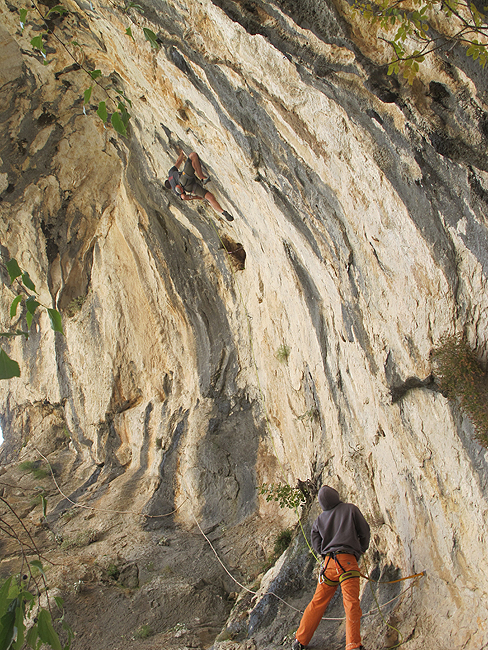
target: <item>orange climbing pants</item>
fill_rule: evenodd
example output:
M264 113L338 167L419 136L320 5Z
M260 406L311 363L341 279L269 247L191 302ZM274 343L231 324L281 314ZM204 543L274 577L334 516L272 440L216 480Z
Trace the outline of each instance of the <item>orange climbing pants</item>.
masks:
M360 624L362 613L359 600L359 577L345 579L341 584L342 595L346 618L346 650L352 650L361 647ZM308 645L324 613L338 586L330 586L319 582L312 600L307 607L303 615L295 638L304 646ZM335 562L333 558L326 557L324 564L328 564L325 575L329 580L337 581L343 572L353 570L358 570L357 560L353 554L338 553Z

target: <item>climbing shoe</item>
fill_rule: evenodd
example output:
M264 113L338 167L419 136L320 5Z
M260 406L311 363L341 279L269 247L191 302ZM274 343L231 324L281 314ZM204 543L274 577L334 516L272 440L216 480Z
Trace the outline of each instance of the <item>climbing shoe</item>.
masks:
M204 186L210 182L211 182L211 178L209 176L207 177L206 178L202 180L202 185L204 185Z
M222 215L229 221L233 221L234 219L234 217L229 213L225 210L223 210Z
M296 639L295 639L292 644L292 650L304 650L305 646L304 646Z

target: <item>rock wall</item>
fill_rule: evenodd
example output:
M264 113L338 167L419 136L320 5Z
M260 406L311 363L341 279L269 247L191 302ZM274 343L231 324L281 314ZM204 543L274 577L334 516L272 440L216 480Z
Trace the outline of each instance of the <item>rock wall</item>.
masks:
M159 647L183 647L193 633L192 647L209 647L229 614L236 585L224 571L198 529L197 521L234 578L252 584L279 531L296 523L296 515L264 500L255 488L263 482L331 484L362 510L372 526L372 544L364 568L386 579L425 570L428 576L384 608L390 624L400 630L412 649L487 648L487 452L474 441L472 426L431 382L430 350L443 333L466 330L471 345L486 350L487 203L488 189L486 82L482 70L456 50L427 64L412 87L384 73L388 55L366 28L351 23L347 3L219 0L140 2L142 8L69 0L67 16L54 18L51 26L88 69L97 69L133 102L127 140L95 116L96 105L107 97L96 84L85 116L82 93L92 82L51 35L47 39L48 66L32 48L34 9L21 33L17 2L1 3L0 237L3 261L13 256L32 276L44 305L56 305L62 313L65 336L52 334L45 314L36 318L29 341L14 340L7 349L21 364L21 377L0 384L4 496L15 500L34 527L40 512L27 501L36 483L18 468L20 460L51 461L64 496L49 481L49 530L39 530L39 539L71 569L51 569L51 582L67 595L74 627L80 630L72 648L94 647L88 628L97 630L99 648L116 648L136 626L149 621ZM245 597L236 607L214 648L278 648L299 620L298 612L266 597L251 604ZM213 179L208 187L236 219L230 225L204 203L182 202L163 188L166 175L180 149L199 152ZM292 547L268 579L285 600L300 610L313 590L312 564L298 528ZM363 620L365 646L392 645L396 633L371 616ZM123 598L107 577L110 562L138 569ZM331 648L343 647L343 624L327 621L317 634ZM13 294L2 265L1 313L4 328ZM95 595L99 587L113 607L109 625ZM81 532L94 531L87 544L58 545ZM401 587L380 587L380 603L399 596ZM157 34L158 50L144 40L143 27ZM244 270L227 250L245 250ZM375 607L365 586L362 610ZM9 550L1 571L16 566ZM305 529L317 513L314 506L304 518ZM337 601L330 616L342 616Z

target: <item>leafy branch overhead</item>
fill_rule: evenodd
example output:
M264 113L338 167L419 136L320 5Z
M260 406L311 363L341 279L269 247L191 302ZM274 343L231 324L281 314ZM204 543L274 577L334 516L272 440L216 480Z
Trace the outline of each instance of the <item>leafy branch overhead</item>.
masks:
M10 319L16 319L19 305L25 302L25 322L28 329L13 328L9 331L4 332L0 332L0 337L8 340L19 336L28 339L34 316L38 307L43 307L47 312L49 317L52 330L59 333L64 334L62 324L61 314L55 309L47 307L41 304L37 299L38 294L34 284L27 271L22 270L15 259L11 259L6 265L10 280L11 286L15 281L20 291L12 301L10 308ZM8 379L20 376L20 368L18 363L14 360L10 358L3 348L0 348L0 379Z
M113 127L120 135L127 137L127 127L131 116L127 108L133 105L126 95L116 88L112 88L112 82L103 77L101 69L89 70L80 58L75 55L75 51L83 49L77 41L71 41L71 49L54 30L51 20L54 13L61 15L69 13L62 5L57 5L44 14L40 10L38 5L34 3L33 6L36 12L36 17L33 22L33 26L38 30L39 26L35 20L41 21L42 32L33 37L30 41L31 46L41 54L45 66L52 62L47 57L46 44L50 36L60 46L64 49L77 65L90 77L90 81L95 83L102 91L113 107L109 111L106 101L99 101L96 113L105 124L110 120ZM83 93L83 113L87 115L87 107L90 101L94 87L92 83ZM19 11L21 33L26 29L28 10L24 8ZM159 48L154 33L144 28L143 32L145 37L153 47ZM125 33L134 40L130 26Z
M353 8L353 18L357 19L359 14L378 29L379 39L389 44L395 54L388 67L388 75L402 73L408 83L412 84L422 64L427 56L435 52L448 52L456 46L464 47L467 56L478 62L484 68L488 59L488 26L485 15L469 0L384 0L380 3L371 3L364 0L355 0Z

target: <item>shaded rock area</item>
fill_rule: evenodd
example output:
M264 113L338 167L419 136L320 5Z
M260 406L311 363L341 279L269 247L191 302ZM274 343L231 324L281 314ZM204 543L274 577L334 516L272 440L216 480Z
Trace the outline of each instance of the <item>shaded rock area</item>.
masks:
M314 1L161 0L118 5L67 0L68 14L51 19L48 26L72 49L76 62L49 32L45 38L48 66L30 40L44 29L30 11L23 31L19 25L20 2L0 0L0 314L2 331L24 324L25 306L11 322L8 310L17 290L10 286L5 263L14 257L36 284L39 303L61 311L65 336L52 332L45 310L36 311L29 338L8 339L2 346L21 366L21 376L0 384L0 422L5 441L0 450L0 493L22 520L43 557L50 589L65 599L67 619L76 633L72 650L160 649L273 650L288 646L316 583L317 567L304 540L319 509L312 496L323 483L335 486L345 500L357 503L371 525L373 541L360 566L375 579L381 617L367 583L362 582L363 641L366 648L392 647L403 638L410 650L480 649L488 646L487 614L488 454L474 438L471 422L436 388L429 352L444 333L464 332L486 362L488 241L487 212L488 183L486 77L459 49L427 61L413 86L386 74L388 55L367 26L352 22L349 3ZM163 183L180 150L199 152L212 180L207 187L235 218L230 224L205 202L180 201ZM337 594L309 647L338 650L344 646L343 607ZM95 113L115 88L132 103L126 139ZM258 487L277 483L306 487L311 497L299 513L265 500ZM20 569L17 542L2 534L0 578ZM277 559L273 549L279 533L293 530L291 546ZM425 570L421 580L386 584ZM87 73L100 69L99 86ZM10 526L19 520L4 510Z

